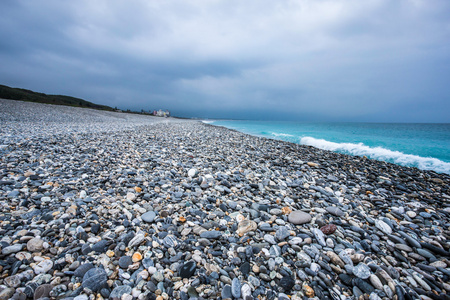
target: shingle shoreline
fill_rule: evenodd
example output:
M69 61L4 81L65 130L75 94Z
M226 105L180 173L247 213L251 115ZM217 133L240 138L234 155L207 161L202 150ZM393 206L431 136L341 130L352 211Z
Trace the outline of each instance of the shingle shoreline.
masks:
M29 299L44 297L55 299L85 299L102 297L112 299L212 299L225 298L301 299L308 297L319 299L354 299L364 294L371 299L418 298L446 299L449 290L449 247L450 227L449 176L362 158L343 155L299 145L246 135L238 132L189 120L179 120L5 100L0 100L0 238L0 299Z

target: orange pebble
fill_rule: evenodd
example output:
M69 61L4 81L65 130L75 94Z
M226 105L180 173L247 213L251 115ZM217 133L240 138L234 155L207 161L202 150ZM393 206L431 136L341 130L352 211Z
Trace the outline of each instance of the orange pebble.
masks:
M132 259L133 262L137 262L141 260L142 260L143 257L141 256L143 255L138 252L137 252L133 254Z

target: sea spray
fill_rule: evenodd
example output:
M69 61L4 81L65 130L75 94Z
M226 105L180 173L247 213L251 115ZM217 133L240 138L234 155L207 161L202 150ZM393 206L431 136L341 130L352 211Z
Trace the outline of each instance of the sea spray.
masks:
M312 137L304 137L300 139L300 144L312 146L320 149L358 156L365 156L374 159L393 163L405 166L416 167L423 170L433 170L442 173L450 173L450 163L445 162L435 158L417 156L417 155L406 154L399 151L394 151L380 147L371 147L367 146L362 143L355 144L353 143L338 143L327 141L323 139L316 139Z
M450 173L450 124L417 124L363 123L315 123L293 122L257 121L215 121L211 124L234 129L248 134L312 146L323 149L351 155L364 156L374 159L393 163L404 166L415 167L424 170L431 170L441 173Z

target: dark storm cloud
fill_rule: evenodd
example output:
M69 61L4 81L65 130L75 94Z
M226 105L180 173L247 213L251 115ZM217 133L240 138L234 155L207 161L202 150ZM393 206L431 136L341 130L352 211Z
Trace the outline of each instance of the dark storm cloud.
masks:
M140 109L166 108L184 116L255 118L281 118L313 120L394 121L424 121L449 122L450 93L446 78L450 78L450 21L450 3L445 0L421 1L354 0L330 1L117 1L7 1L0 2L0 83L50 93L66 94L121 108Z

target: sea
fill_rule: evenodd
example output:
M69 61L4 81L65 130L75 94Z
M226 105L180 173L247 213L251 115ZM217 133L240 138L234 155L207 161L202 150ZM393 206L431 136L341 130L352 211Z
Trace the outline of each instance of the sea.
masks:
M351 155L367 157L373 159L410 167L416 167L423 170L430 170L440 173L450 174L450 123L441 124L409 123L321 123L299 122L262 121L223 120L207 120L203 122L236 130L248 134L300 144Z

